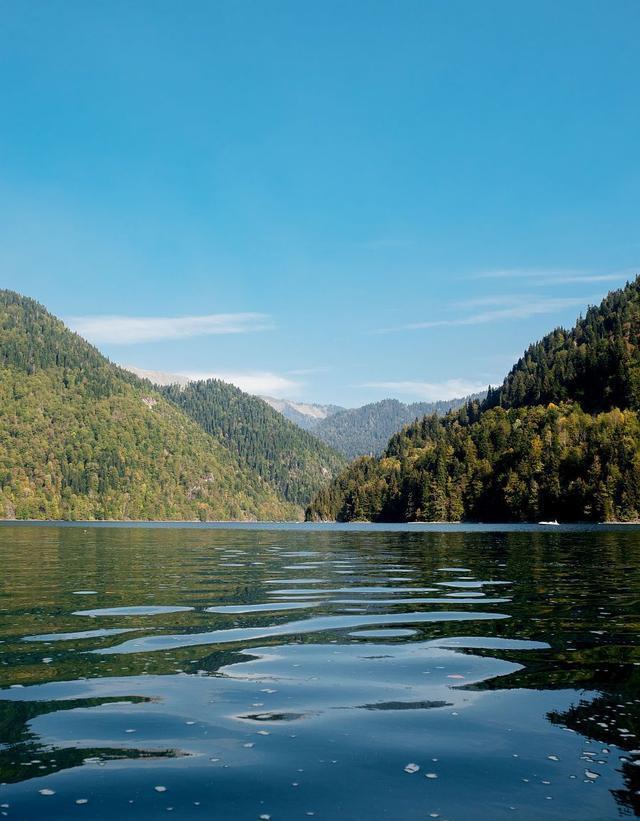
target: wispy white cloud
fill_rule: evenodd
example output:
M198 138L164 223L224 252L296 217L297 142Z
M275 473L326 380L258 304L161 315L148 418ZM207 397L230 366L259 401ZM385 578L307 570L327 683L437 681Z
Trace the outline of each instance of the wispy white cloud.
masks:
M380 389L385 391L413 396L429 402L451 399L462 397L485 390L487 385L478 381L454 378L440 382L415 381L411 380L399 381L376 381L362 384L356 387Z
M250 394L274 396L280 398L298 395L303 383L296 381L277 373L267 371L245 372L233 372L217 371L215 372L188 372L183 375L194 381L198 380L217 379L230 383Z
M565 297L561 298L551 297L537 297L529 295L501 296L484 297L458 304L457 308L485 307L486 310L477 311L463 316L458 316L405 324L397 327L377 329L376 333L387 333L408 330L416 330L449 326L465 326L491 323L504 320L523 319L538 315L553 314L568 308L585 307L593 301L582 297Z
M233 372L223 371L192 371L172 372L144 369L131 365L122 366L138 376L160 385L180 384L184 385L192 381L216 379L232 384L244 391L253 394L263 394L279 397L287 397L298 394L304 383L290 379L286 376L269 371Z
M553 285L610 282L622 282L626 279L634 276L631 269L622 271L605 273L597 273L576 269L559 269L502 269L480 272L470 275L468 279L495 279L528 280L535 284Z
M167 317L139 317L115 315L95 315L68 317L66 321L70 328L90 341L97 344L104 343L124 345L165 340L172 340L203 335L236 334L268 330L274 327L268 315L257 313L230 313L195 316Z

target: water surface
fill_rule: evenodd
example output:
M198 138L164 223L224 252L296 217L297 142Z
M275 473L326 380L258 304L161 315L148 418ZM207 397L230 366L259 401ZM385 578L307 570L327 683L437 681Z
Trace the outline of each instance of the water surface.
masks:
M192 819L459 819L607 819L640 814L640 530L634 527L590 528L219 526L163 527L2 525L0 533L0 814L13 819L144 819L171 816Z

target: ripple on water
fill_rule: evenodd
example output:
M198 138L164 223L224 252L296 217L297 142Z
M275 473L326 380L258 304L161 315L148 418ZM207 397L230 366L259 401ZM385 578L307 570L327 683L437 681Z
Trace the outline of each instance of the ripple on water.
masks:
M74 611L71 615L99 617L100 616L134 616L157 615L181 612L193 611L195 608L191 606L149 606L144 605L140 606L127 606L107 608L102 608L78 611Z
M352 631L348 635L353 637L374 638L401 638L418 634L416 630L404 628L395 629L391 628L385 629L375 629Z
M305 601L303 602L280 602L257 604L246 604L213 606L205 608L205 612L237 614L263 612L291 610L312 608L324 603L319 601Z
M454 580L446 582L438 582L437 585L446 587L476 589L484 586L499 585L508 585L513 584L509 581L485 580L477 580L471 581L462 579L460 580Z
M640 751L636 749L638 644L633 607L640 585L637 532L573 536L507 535L497 550L495 535L346 533L191 529L96 528L78 542L79 529L0 527L5 632L0 633L3 727L16 734L0 746L0 816L63 819L87 810L103 821L171 815L292 821L302 818L389 819L448 818L469 821L550 815L569 821L615 817L618 810L640 811ZM95 622L71 617L71 607L85 607L73 595L94 595L94 585L106 599L93 599L94 605L128 603L133 606L76 611L83 615L123 618ZM22 642L73 642L42 649ZM285 580L289 573L329 578ZM315 547L307 562L299 546ZM514 588L496 587L509 575Z
M387 624L406 624L457 621L490 621L510 618L507 614L466 611L430 611L428 612L409 612L389 614L376 614L321 616L305 620L263 627L235 628L198 633L143 636L112 647L96 649L90 652L100 654L111 654L148 652L202 645L253 641L275 636L311 633Z
M85 639L105 637L132 632L136 632L137 628L104 628L95 630L63 633L55 633L27 636L21 639L26 642L59 641L81 640Z

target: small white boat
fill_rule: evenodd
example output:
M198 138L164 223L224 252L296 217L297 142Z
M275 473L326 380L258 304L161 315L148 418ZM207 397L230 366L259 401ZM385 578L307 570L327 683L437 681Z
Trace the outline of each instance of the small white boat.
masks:
M559 526L559 522L556 520L552 520L554 521L539 521L538 523L539 525L552 526Z

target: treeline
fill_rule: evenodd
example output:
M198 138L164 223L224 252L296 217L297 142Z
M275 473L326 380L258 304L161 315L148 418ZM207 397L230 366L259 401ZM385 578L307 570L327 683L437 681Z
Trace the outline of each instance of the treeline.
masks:
M346 460L329 447L285 418L261 399L248 395L232 385L214 379L194 382L183 387L172 385L161 389L164 396L194 420L209 434L219 439L244 463L277 489L286 500L304 507L322 485L337 475L346 466Z
M615 410L595 416L585 413L576 405L567 405L505 410L499 408L488 411L473 420L477 406L447 416L443 421L435 416L426 417L392 438L382 459L360 458L332 485L322 490L309 508L306 517L313 520L430 521L482 520L487 521L538 521L543 519L586 520L636 519L640 510L640 424L636 412Z
M531 347L510 372L501 388L491 390L483 403L475 401L441 418L431 414L392 437L382 457L358 459L334 482L320 491L307 510L307 519L394 521L450 521L460 520L501 521L578 520L637 520L640 516L640 435L638 378L640 371L640 284L638 280L609 295L599 307L591 308L571 332L558 329Z

